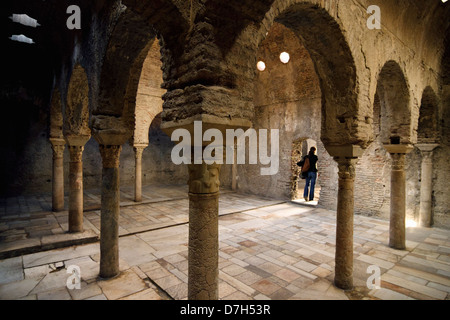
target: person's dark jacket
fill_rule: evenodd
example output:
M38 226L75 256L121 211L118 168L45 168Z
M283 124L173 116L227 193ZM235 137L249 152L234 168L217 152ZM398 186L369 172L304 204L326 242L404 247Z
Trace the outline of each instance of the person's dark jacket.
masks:
M318 157L315 155L309 155L304 158L309 158L310 164L310 170L309 168L308 172L318 172L317 165L316 165L318 161Z

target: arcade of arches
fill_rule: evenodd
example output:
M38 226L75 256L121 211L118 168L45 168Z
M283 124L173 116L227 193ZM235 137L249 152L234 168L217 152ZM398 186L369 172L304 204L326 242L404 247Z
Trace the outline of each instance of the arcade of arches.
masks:
M450 229L450 199L447 194L450 178L450 76L449 5L438 1L377 1L382 13L381 29L368 29L366 8L373 3L363 0L335 1L261 0L213 0L103 1L81 1L82 30L56 32L47 25L63 22L67 15L57 0L29 9L44 27L35 30L36 44L31 48L11 42L11 59L23 58L21 66L10 67L13 80L2 91L2 104L13 108L1 128L12 139L2 145L1 180L0 190L3 198L47 192L52 194L52 211L68 213L68 233L83 233L83 190L101 189L100 278L113 278L119 274L119 242L120 187L132 187L135 203L143 202L143 186L188 184L189 212L188 299L218 299L219 228L218 221L220 190L303 204L303 185L296 162L314 145L317 149L319 175L313 205L337 212L334 286L346 290L353 288L353 248L354 214L389 221L389 246L396 250L406 250L406 223L428 228ZM261 164L210 164L175 165L170 158L174 144L170 137L173 131L181 128L193 131L194 121L203 121L204 127L219 129L225 135L225 129L279 129L279 172L268 177L260 175ZM44 16L47 10L63 13L53 23ZM289 52L289 61L280 61L281 52ZM257 70L258 61L264 62L265 68ZM18 4L10 13L22 10Z

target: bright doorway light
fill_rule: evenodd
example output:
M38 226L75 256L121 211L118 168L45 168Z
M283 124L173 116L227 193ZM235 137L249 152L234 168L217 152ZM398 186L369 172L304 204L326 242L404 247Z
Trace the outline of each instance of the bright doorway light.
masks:
M416 228L417 226L417 222L411 219L407 219L406 222L406 227L409 228Z

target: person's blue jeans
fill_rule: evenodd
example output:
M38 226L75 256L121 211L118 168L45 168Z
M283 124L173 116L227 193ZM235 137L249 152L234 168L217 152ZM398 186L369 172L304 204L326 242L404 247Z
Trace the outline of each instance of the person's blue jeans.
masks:
M308 172L306 179L306 183L304 191L304 198L307 199L309 195L309 201L313 201L314 200L314 196L315 186L317 178L317 172Z

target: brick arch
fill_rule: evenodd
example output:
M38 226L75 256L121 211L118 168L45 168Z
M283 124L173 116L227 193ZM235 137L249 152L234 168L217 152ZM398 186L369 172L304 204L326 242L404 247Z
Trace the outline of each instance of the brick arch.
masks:
M247 28L238 40L238 48L232 53L239 54L242 60L242 53L247 54L247 60L236 64L234 71L236 75L236 81L243 86L253 81L256 71L256 53L259 45L276 22L282 24L294 32L308 51L314 63L315 69L320 81L320 87L322 94L322 140L325 144L332 145L358 144L365 145L367 142L365 138L357 133L358 127L358 99L357 72L352 53L345 35L337 18L337 1L332 1L325 6L321 1L291 1L275 1L257 28ZM245 90L241 95L243 101L251 101L251 90ZM228 60L234 59L230 54Z
M149 43L150 47L142 52L148 51L141 68L141 72L136 72L132 74L133 81L130 84L132 87L126 101L130 108L135 105L134 120L134 125L133 144L147 145L149 141L149 129L151 124L155 117L163 111L162 107L163 103L162 97L165 91L164 89L161 89L162 79L160 47L157 41L152 42L154 43ZM135 80L138 77L137 89Z
M433 89L429 86L427 86L424 91L422 96L419 116L418 125L418 143L434 143L438 142L439 138L438 107L438 99Z
M181 15L176 6L169 0L163 1L122 1L130 7L124 7L111 35L103 62L100 78L99 101L97 108L93 110L93 120L91 125L94 132L105 131L115 132L130 139L133 132L135 123L135 104L142 67L149 51L154 42L159 40L162 52L164 52L163 65L164 79L171 78L171 69L174 64L172 60L176 53L176 46L181 46L177 41L186 27L185 20Z
M396 61L390 60L385 63L378 76L377 87L376 93L379 98L381 110L381 130L380 134L382 143L387 144L410 144L412 139L411 124L411 112L409 86L404 72L400 66Z

